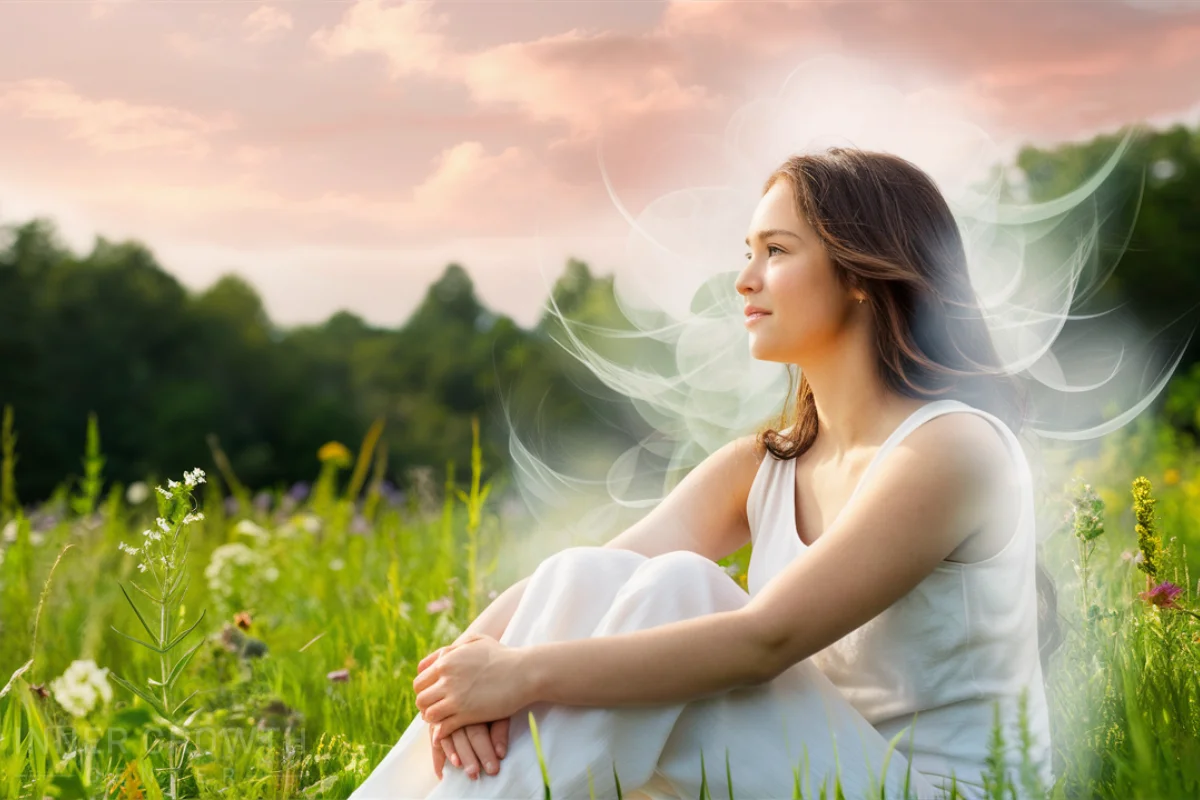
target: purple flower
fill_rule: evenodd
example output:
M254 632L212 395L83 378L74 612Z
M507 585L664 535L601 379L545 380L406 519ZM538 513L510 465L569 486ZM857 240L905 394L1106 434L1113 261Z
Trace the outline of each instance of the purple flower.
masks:
M1182 588L1168 581L1163 581L1149 590L1139 593L1140 598L1153 605L1163 608L1181 609L1174 601L1176 597L1182 592Z
M224 511L227 516L232 516L237 514L240 508L240 504L236 497L230 496L225 498L224 503Z
M253 499L253 506L261 512L267 512L270 510L272 503L272 497L270 493L264 491L257 493Z
M311 487L309 483L301 481L294 484L288 492L288 496L295 502L302 502L308 497Z
M333 682L348 682L349 678L349 668L344 668L327 673L327 679Z
M360 515L356 514L351 522L350 528L350 532L356 534L367 534L370 530L370 525L366 518Z

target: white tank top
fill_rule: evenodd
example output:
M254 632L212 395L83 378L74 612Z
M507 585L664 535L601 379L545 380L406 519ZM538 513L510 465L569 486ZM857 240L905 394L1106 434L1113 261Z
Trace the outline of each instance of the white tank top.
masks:
M1047 787L1052 783L1048 713L1038 649L1035 520L1032 477L1021 443L1007 426L995 416L958 400L933 401L917 409L886 439L869 464L846 504L847 508L883 457L917 426L941 414L966 411L992 421L1006 441L1020 475L1022 500L1016 532L998 554L970 563L943 561L921 583L882 613L810 658L860 713L887 739L904 730L895 748L921 773L949 790L949 777L956 775L961 793L980 796L995 713L993 705L998 702L1010 776L1019 791L1020 743L1017 715L1019 691L1028 689L1028 725L1034 743L1029 755ZM748 495L747 510L753 544L748 573L748 590L753 596L807 548L795 529L795 460L781 461L766 453Z

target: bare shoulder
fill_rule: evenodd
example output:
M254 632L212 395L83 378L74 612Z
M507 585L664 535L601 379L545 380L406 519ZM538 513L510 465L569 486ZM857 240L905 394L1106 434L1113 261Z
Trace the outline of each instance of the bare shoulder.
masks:
M996 509L1016 506L1019 478L1006 436L989 420L976 413L954 412L940 415L919 425L900 441L892 458L885 459L882 469L891 474L891 478L883 478L884 482L898 481L915 494L950 502L961 509L962 521L971 523L972 529L996 518Z

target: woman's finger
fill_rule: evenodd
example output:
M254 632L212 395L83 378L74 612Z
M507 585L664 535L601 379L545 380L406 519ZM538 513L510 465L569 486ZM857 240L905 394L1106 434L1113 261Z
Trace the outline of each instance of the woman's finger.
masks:
M448 740L443 740L439 742L434 739L432 726L428 726L434 770L438 779L442 780L444 765L447 755L444 744Z
M438 717L430 716L430 709L446 696L446 686L440 682L436 683L422 691L416 697L416 708L421 709L421 717L427 722L438 722Z
M461 767L461 758L458 754L452 737L446 737L437 742L441 747L444 758L449 760L455 767Z
M436 682L441 675L440 665L435 664L421 672L414 678L413 683L414 692L419 693L428 688Z
M467 726L464 730L476 757L483 771L490 775L494 775L498 772L499 760L495 752L487 724L475 724Z
M417 672L420 673L437 659L446 648L445 647L439 648L426 656L419 662Z
M504 758L506 754L508 746L509 730L510 718L505 718L491 723L489 727L489 733L495 752L500 759Z
M478 777L480 770L480 763L472 748L466 729L459 729L443 741L452 740L455 748L460 757L463 771L473 780Z

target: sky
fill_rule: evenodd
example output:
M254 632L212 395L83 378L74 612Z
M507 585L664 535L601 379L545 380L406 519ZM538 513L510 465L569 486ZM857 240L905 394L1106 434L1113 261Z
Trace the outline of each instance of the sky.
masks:
M834 105L850 96L813 58L837 55L870 64L901 93L951 104L1008 154L1021 145L1084 140L1132 122L1197 125L1200 112L1200 0L997 1L871 0L808 2L609 0L450 0L428 3L362 0L0 0L0 224L48 216L77 254L89 252L95 237L141 240L184 285L200 291L225 273L238 272L257 288L273 321L282 325L318 322L345 308L380 326L399 327L450 261L465 266L483 303L529 327L539 318L551 285L570 257L584 258L598 274L621 258L629 226L608 193L599 158L620 201L632 214L666 193L722 178L700 140L725 135L737 110L778 94L785 79L810 69L812 82L831 81L815 102Z

